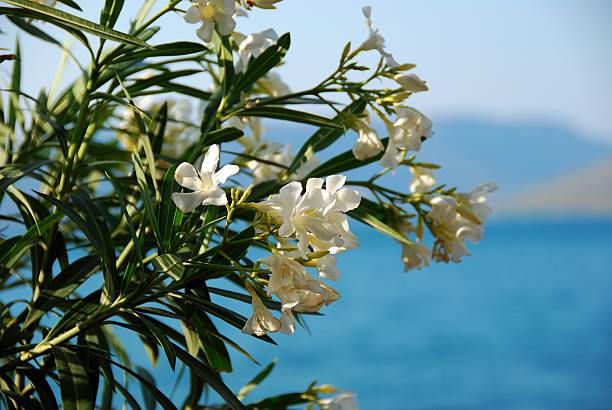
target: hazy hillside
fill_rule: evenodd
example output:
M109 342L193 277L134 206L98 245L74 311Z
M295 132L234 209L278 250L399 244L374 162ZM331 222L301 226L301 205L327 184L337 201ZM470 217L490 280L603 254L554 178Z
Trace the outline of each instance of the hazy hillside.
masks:
M600 161L581 171L574 173L567 173L555 179L542 183L516 195L514 199L503 205L502 212L507 213L541 213L564 214L612 214L612 157L607 160Z
M517 203L514 199L518 195L523 199L531 188L536 192L542 192L541 186L548 185L550 181L557 181L559 194L552 196L561 202L565 200L560 193L564 192L563 181L575 175L577 179L575 192L581 192L583 197L592 198L587 193L598 190L598 186L605 183L606 172L600 170L586 171L582 179L577 176L597 162L603 163L612 157L612 144L599 143L562 128L538 123L514 123L491 122L467 119L439 120L434 120L434 137L425 144L418 157L422 160L443 164L444 168L438 172L440 180L468 189L484 181L495 181L501 189L492 199L497 208L509 208L509 203ZM301 126L289 129L276 129L270 126L272 137L296 147L312 132L311 128ZM406 189L408 175L401 172L395 176L386 178L386 183ZM356 137L350 134L344 137L344 149L350 149ZM324 152L318 156L323 159L337 153ZM371 170L362 170L363 177L371 176ZM594 204L602 201L593 199Z

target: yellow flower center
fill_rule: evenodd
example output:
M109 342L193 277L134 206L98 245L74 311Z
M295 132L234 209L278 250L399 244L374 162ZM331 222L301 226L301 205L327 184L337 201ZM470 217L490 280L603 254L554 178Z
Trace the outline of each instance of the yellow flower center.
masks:
M205 5L201 11L202 18L207 21L213 21L217 11L215 7L210 5Z

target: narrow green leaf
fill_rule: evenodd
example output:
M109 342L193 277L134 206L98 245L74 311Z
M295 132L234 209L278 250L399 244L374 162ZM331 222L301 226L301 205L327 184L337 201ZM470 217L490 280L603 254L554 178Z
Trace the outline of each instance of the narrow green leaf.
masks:
M154 396L149 389L146 388L144 384L141 383L141 391L143 396L145 408L147 410L155 410L156 404L156 400ZM154 377L146 370L141 367L137 367L136 370L141 376L142 378L147 380L150 384L154 386L156 385Z
M232 92L232 96L236 97L242 92L248 89L258 80L279 64L290 48L291 40L290 34L286 33L281 36L275 45L268 48L249 64L246 71L239 79L234 86Z
M375 216L377 211L374 209L379 206L373 202L363 197L360 206L353 210L348 212L349 216L362 222L372 227L378 231L402 243L412 244L406 237L390 226Z
M106 0L104 7L101 13L100 24L104 26L109 28L113 28L119 16L124 4L124 0Z
M174 237L174 221L177 216L177 213L182 216L182 212L176 207L172 198L172 193L178 189L178 185L174 179L174 175L176 170L176 166L172 166L167 172L165 176L162 184L161 199L159 207L158 219L160 223L160 233L162 237L162 252L170 252L171 244Z
M62 212L55 212L28 229L9 250L0 257L0 266L7 268L11 268L18 262L20 257L32 246L34 245L40 236L46 232L58 223L65 214Z
M66 297L72 294L99 266L99 258L95 256L84 256L69 265L56 276L51 281L47 287L43 289L41 297L34 302L23 325L24 329L28 327L55 306L59 302L63 301Z
M39 39L61 47L61 43L31 23L18 16L7 15L7 18L14 24L26 32L35 37Z
M152 261L155 268L156 272L161 273L166 273L174 279L179 280L182 278L184 271L183 263L180 257L172 254L166 254L155 257Z
M143 202L146 214L150 225L158 244L161 250L163 240L160 231L154 204L153 203L151 194L149 189L146 175L140 158L136 153L132 154L132 158L137 179L141 192L141 198Z
M273 361L259 372L255 377L239 390L238 397L241 400L264 380L266 379L273 370L277 362Z
M207 51L207 49L203 44L192 42L171 42L173 43L168 43L157 45L149 49L128 53L114 59L112 64L116 64L136 60L142 60L146 58L172 56L185 56L191 54L201 53Z
M63 410L89 410L93 409L92 395L87 374L77 354L67 349L52 346L52 350L59 376L61 394L63 406Z
M346 129L326 128L321 128L310 137L297 153L286 174L290 174L294 172L307 161L306 153L310 151L314 153L318 152L326 148L332 144L341 136L346 132ZM335 123L336 122L342 125L344 116L359 114L365 109L366 103L364 99L360 99L355 101L345 108L339 115L334 118Z
M345 152L327 161L319 166L308 175L308 178L319 177L325 177L331 175L344 173L344 172L370 164L380 159L384 155L381 153L375 156L362 161L356 159L352 151L345 151ZM388 142L389 138L386 138L381 141L385 146Z
M8 186L13 184L22 178L28 175L34 171L42 167L53 163L55 161L49 160L44 160L26 164L13 164L9 166L3 167L0 168L0 174L2 177L0 180L0 192L5 190Z
M206 367L203 363L173 343L173 346L177 354L177 356L184 364L190 368L194 375L195 375L205 383L209 384L225 401L228 406L234 410L242 410L246 408L241 402L223 382L217 373L213 372L210 368Z
M138 38L100 25L65 12L63 11L27 0L2 0L8 3L29 10L39 15L38 18L53 23L60 23L69 27L81 30L102 38L109 40L131 45L135 45L150 48L148 44Z
M333 120L314 114L276 106L266 106L264 107L256 107L248 108L238 111L235 115L242 117L261 117L282 120L291 122L302 123L316 126L332 128L344 130L344 126Z

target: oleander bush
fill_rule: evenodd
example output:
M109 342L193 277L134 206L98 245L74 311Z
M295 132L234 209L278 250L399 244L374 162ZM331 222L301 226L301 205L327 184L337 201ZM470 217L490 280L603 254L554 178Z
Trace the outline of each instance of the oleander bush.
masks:
M239 346L240 332L261 340L261 349L270 348L275 333L293 334L341 297L331 284L341 276L335 262L363 250L350 228L362 223L396 240L406 270L424 267L431 262L458 262L469 253L465 241L480 241L489 208L485 197L495 186L487 183L466 194L435 180L437 165L418 161L417 154L432 135L432 121L407 103L413 94L429 90L425 82L411 72L415 65L397 63L372 20L372 9L365 7L367 39L339 50L337 69L310 89L293 91L276 72L290 48L290 33L279 35L272 29L247 35L236 31L237 20L257 6L275 14L281 0L211 0L158 2L145 0L125 31L113 28L124 13L125 0L107 0L103 2L3 0L0 10L3 31L11 24L18 37L35 36L39 47L59 47L64 63L78 66L80 75L32 93L25 85L22 67L42 62L22 59L18 40L0 51L0 210L0 407L10 409L107 409L122 405L134 408L224 408L281 409L297 406L327 409L356 408L354 395L326 385L308 384L306 390L249 402L248 395L273 369L269 364L240 391L231 391L222 376L233 371L228 349L257 359ZM141 340L153 366L164 360L187 387L183 398L156 382L153 371L134 365L122 336L128 332ZM298 149L265 138L264 126L272 121L305 124L296 135ZM170 43L156 42L159 19L171 16L180 24L194 24L194 38L176 38ZM413 173L401 191L384 186L384 179L402 167ZM100 9L99 22L82 19L81 7ZM237 300L253 307L249 319L231 309ZM371 68L361 61L366 52L380 55L379 63ZM354 149L343 152L337 146L355 134ZM76 41L74 47L57 39L58 28ZM371 178L356 179L354 169L371 170ZM128 383L141 385L142 395L131 389Z

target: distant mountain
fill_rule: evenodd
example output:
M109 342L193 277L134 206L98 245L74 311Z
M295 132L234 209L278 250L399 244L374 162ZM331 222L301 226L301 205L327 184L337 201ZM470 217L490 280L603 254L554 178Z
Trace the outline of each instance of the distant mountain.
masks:
M582 185L584 198L589 189L596 189L596 184L588 184L590 171L584 171L596 163L606 163L612 156L612 144L594 141L561 127L542 123L515 123L486 121L473 119L434 119L434 135L423 147L418 156L420 160L441 164L445 167L437 172L439 180L466 191L484 181L495 181L501 189L491 198L495 208L508 209L517 197L524 198L530 192L542 191L542 187L558 182L558 192L563 191L563 182L569 176L587 173L577 185ZM298 148L313 130L309 127L278 128L270 126L270 136ZM323 160L346 149L350 149L356 138L352 133L342 138L338 151L332 153L324 152L317 156ZM406 190L408 174L401 172L395 176L385 177L385 183ZM361 170L358 177L366 177L372 174L373 170ZM594 174L609 175L602 171L595 170ZM377 127L383 136L383 127Z
M612 157L612 144L598 143L559 127L533 123L520 124L487 122L474 120L448 120L435 122L434 137L424 146L420 158L444 164L445 168L440 173L445 179L461 186L472 186L484 180L495 180L500 187L499 197L508 198L533 186L537 186L546 181L553 180L562 175L580 171L594 163Z
M555 179L542 183L516 195L513 199L502 205L501 213L509 214L525 213L562 214L574 215L579 214L601 214L612 215L612 156L607 160L599 161L583 170L572 173L567 173Z

